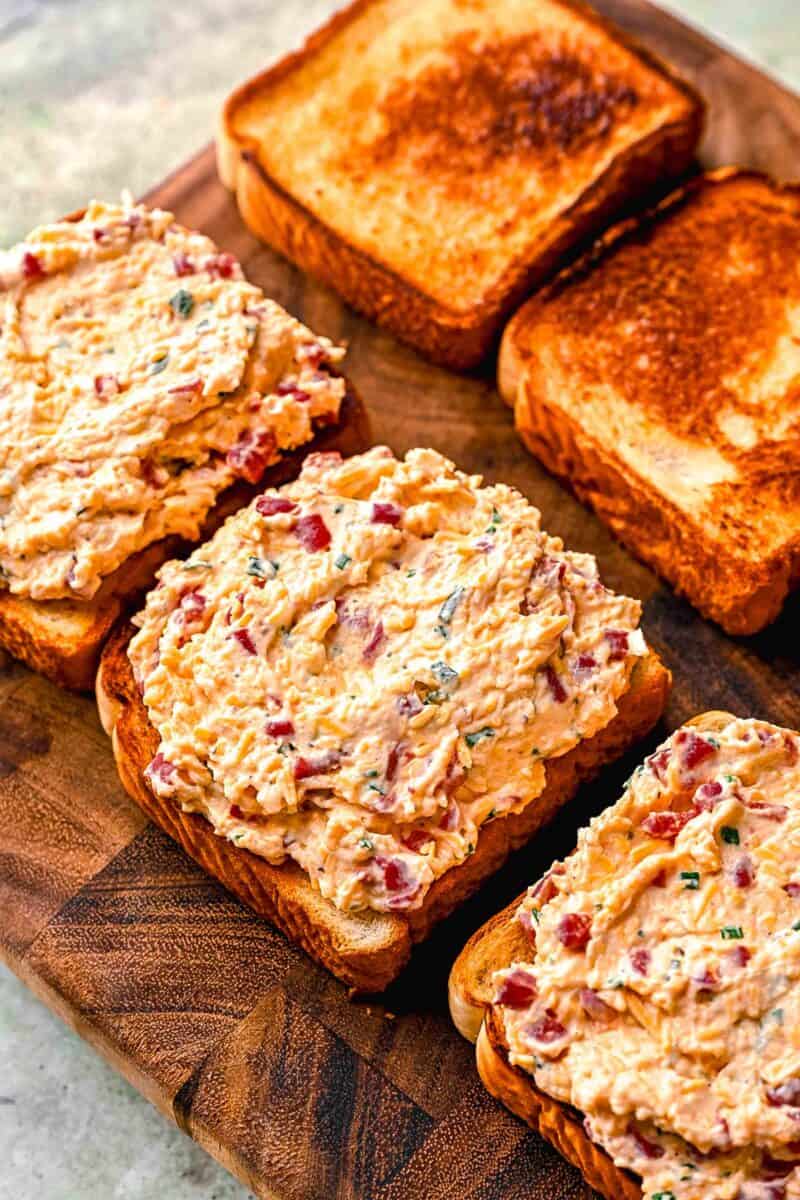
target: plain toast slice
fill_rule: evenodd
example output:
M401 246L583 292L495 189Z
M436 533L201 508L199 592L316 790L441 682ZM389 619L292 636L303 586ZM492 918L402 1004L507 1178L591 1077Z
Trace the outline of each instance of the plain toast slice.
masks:
M0 592L0 645L24 663L60 685L80 692L93 689L102 646L118 618L134 609L152 583L159 566L169 558L178 557L188 549L188 544L173 536L144 547L104 581L99 592L89 601L74 599L34 600L5 591ZM205 541L229 514L246 504L266 486L277 486L296 475L304 457L312 451L339 450L345 457L365 449L370 439L368 418L362 403L349 382L336 424L321 429L312 441L287 454L255 485L239 480L224 491L207 517L200 537Z
M612 228L585 257L527 302L506 328L501 348L498 386L514 409L517 429L527 447L599 514L621 541L652 566L704 614L735 635L755 632L776 618L790 589L800 583L800 420L796 403L800 381L800 188L780 187L757 173L722 168L678 190L650 214Z
M555 269L572 246L604 227L624 206L661 181L683 174L690 162L702 128L703 104L693 89L631 39L578 0L471 0L355 0L293 53L233 92L223 110L218 144L220 172L250 229L296 264L338 291L348 302L436 361L461 369L477 363L489 350L505 316Z
M579 1170L588 1184L608 1200L645 1200L638 1178L617 1166L605 1150L590 1139L585 1132L583 1114L555 1100L537 1087L532 1076L509 1062L502 1023L493 1007L495 972L515 962L530 961L535 955L535 949L516 918L522 895L476 931L468 941L452 968L449 983L449 1000L451 1015L459 1031L469 1040L476 1043L476 1058L479 1074L488 1091L550 1143ZM713 734L734 719L730 713L708 711L688 723L703 732Z
M278 867L218 836L203 816L184 812L175 804L155 797L143 774L159 747L159 737L148 719L126 652L134 627L122 621L105 646L97 679L97 700L104 727L111 736L120 777L127 791L151 818L183 847L198 863L251 908L277 925L285 934L357 992L380 992L396 977L409 958L413 944L424 939L438 921L446 917L502 865L509 853L529 840L573 796L581 782L594 776L604 764L617 758L652 728L665 708L671 676L653 652L636 662L629 689L619 698L616 717L596 735L578 744L569 754L548 761L546 790L522 812L500 817L481 828L475 852L460 865L448 871L432 885L421 907L401 914L386 914L375 911L344 913L312 887L303 871L289 860Z

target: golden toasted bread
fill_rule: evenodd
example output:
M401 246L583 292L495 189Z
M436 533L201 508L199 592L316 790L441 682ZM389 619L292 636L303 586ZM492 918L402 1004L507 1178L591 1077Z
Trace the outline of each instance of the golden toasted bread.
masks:
M166 560L186 552L188 544L173 536L149 545L128 559L122 566L105 580L98 593L89 601L74 599L34 600L5 591L0 592L0 645L14 656L63 687L86 692L93 687L103 643L120 615L133 611L153 581L157 568ZM369 426L366 410L349 383L336 425L322 429L309 444L285 455L256 485L239 480L224 491L204 522L201 536L205 541L234 510L246 504L267 485L278 485L296 474L305 455L314 450L339 450L344 456L363 450L369 442Z
M644 1200L640 1179L616 1165L606 1151L589 1138L584 1128L583 1114L549 1096L537 1087L532 1075L509 1062L502 1018L492 1004L496 989L493 981L494 973L514 962L535 961L535 947L526 936L515 916L523 897L519 897L474 933L453 965L449 982L449 1000L451 1015L459 1031L469 1040L475 1042L478 1071L487 1090L548 1141L579 1170L588 1184L608 1200ZM687 723L709 734L721 729L733 718L728 712L707 712Z
M577 0L511 0L503 5L453 0L356 0L309 39L304 47L238 89L224 106L218 143L220 172L250 228L281 253L340 292L348 302L435 360L460 369L476 363L488 352L506 314L559 266L569 248L601 228L633 198L687 168L700 135L704 105L691 88L624 34Z
M735 635L755 632L777 617L789 590L800 582L800 430L795 407L800 374L800 280L794 267L800 243L800 189L779 186L756 173L724 168L680 189L644 218L625 222L608 232L582 261L568 269L522 308L505 330L499 360L499 389L514 409L517 428L527 447L594 509L626 545L663 575L704 614Z
M159 748L159 736L149 721L126 652L133 628L123 621L110 638L103 653L97 680L98 703L105 730L111 735L118 768L124 786L145 812L201 865L255 911L275 923L284 933L351 987L365 993L381 991L397 976L409 957L413 944L424 939L438 921L447 916L500 867L512 850L522 845L569 800L583 780L593 777L603 765L619 756L654 726L665 705L671 678L653 651L635 664L629 687L617 703L617 714L603 730L547 764L547 782L544 792L523 811L498 818L481 828L474 854L435 881L420 908L400 914L386 914L370 910L352 913L342 911L313 888L304 872L290 860L278 867L218 836L204 816L184 812L173 802L155 797L143 773Z

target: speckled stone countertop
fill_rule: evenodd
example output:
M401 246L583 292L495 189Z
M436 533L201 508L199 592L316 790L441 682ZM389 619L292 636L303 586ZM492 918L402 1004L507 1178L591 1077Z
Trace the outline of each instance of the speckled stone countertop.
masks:
M35 224L81 206L90 195L113 199L124 186L140 194L212 137L218 105L231 87L297 42L340 4L335 0L127 0L0 0L0 160L3 164L3 204L0 213L0 246L15 242ZM250 1194L191 1141L171 1125L33 997L6 969L0 969L0 1200L242 1200ZM795 0L672 0L670 7L794 86L800 89L800 8Z

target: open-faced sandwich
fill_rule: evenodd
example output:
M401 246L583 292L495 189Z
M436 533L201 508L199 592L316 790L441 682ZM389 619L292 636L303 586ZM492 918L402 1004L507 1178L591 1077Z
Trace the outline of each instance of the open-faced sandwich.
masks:
M461 1032L478 1040L478 1067L488 1089L553 1143L608 1200L788 1200L800 1192L800 735L764 722L710 712L675 732L633 775L621 799L580 832L576 853L554 867L522 898L477 932L458 959L451 976L451 1009Z
M505 485L483 486L432 450L413 450L402 461L382 446L357 457L311 454L296 482L260 495L185 560L165 564L141 614L108 643L99 674L98 697L123 781L133 796L201 863L353 987L378 991L397 974L417 942L572 795L579 782L650 729L663 709L669 677L639 631L640 604L602 586L593 557L569 552L540 529L539 514L520 494Z
M0 254L0 646L67 686L91 687L103 638L120 612L152 580L155 568L187 540L213 528L226 511L252 497L266 470L295 448L309 443L319 427L340 431L353 422L354 401L345 402L346 382L329 369L344 352L308 330L246 280L237 261L204 236L177 225L171 214L124 201L121 205L92 204L83 215L36 229L22 244Z

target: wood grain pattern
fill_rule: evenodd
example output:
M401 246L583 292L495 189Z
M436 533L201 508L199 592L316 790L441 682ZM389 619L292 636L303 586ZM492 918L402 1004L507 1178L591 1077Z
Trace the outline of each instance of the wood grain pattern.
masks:
M567 1164L486 1094L477 1080L471 1051L446 1017L446 981L450 965L469 934L574 843L576 827L616 797L635 756L606 771L601 782L582 792L551 828L414 952L410 966L380 1002L349 1003L343 988L266 924L238 905L144 820L122 792L90 701L66 695L7 660L0 663L0 953L29 985L157 1104L258 1194L285 1200L585 1200L592 1194ZM752 640L731 640L676 598L522 450L489 374L459 377L433 367L345 309L335 296L305 280L248 235L216 176L210 148L171 177L151 197L240 256L250 277L317 330L350 342L347 370L371 410L375 436L398 451L428 443L489 478L514 483L542 509L544 525L574 548L593 552L611 586L643 597L645 633L676 677L667 726L714 707L800 725L800 595L791 600L777 624ZM788 177L800 163L800 101L644 0L601 0L600 7L688 73L712 104L702 157L708 167L737 160Z

